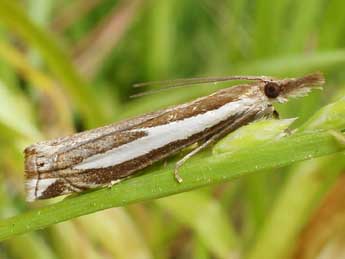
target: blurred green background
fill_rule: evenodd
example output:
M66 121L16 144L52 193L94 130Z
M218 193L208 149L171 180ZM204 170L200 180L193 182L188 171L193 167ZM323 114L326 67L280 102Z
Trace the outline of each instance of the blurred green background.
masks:
M213 86L199 86L133 99L129 96L148 89L133 89L132 84L137 82L203 76L240 75L266 75L282 77L296 77L312 71L323 71L328 81L324 91L315 91L307 97L277 106L282 118L299 117L294 127L301 125L322 107L342 97L345 92L345 2L341 0L155 0L75 0L69 1L37 0L15 1L0 0L0 166L1 174L0 211L3 218L46 204L42 202L27 204L24 198L23 147L40 140L52 138L91 128L171 105L181 103L211 92L230 83ZM0 243L0 258L249 258L345 258L345 208L343 200L345 179L341 174L344 170L344 155L336 155L292 165L292 167L256 173L231 182L157 200L99 212L49 227L43 230L11 238Z

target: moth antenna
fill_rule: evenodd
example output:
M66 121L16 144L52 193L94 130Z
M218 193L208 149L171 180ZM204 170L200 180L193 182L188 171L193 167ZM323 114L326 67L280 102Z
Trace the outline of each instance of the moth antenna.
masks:
M185 87L187 85L174 85L176 86L171 86L163 87L159 89L151 90L136 94L130 96L130 98L135 98L150 95L156 94L162 92L168 91L172 89L176 89ZM198 84L194 84L192 85L188 85L191 86L195 86Z
M172 89L181 88L187 86L192 86L201 84L212 83L216 83L229 81L236 80L240 80L263 81L269 81L274 78L263 76L227 76L225 77L202 77L182 79L169 80L159 81L154 81L139 83L133 85L134 88L138 88L148 86L153 86L157 85L162 86L161 88L156 90L152 90L145 92L132 95L130 98L134 98L149 95L158 93Z
M156 85L165 86L170 86L175 87L173 86L187 85L200 84L211 83L215 83L228 81L235 80L252 80L257 81L255 80L265 81L273 79L271 77L263 76L247 76L243 75L245 76L236 76L214 77L203 77L187 78L183 78L170 80L156 81L152 81L140 83L133 84L133 88L138 88L146 86L152 86Z

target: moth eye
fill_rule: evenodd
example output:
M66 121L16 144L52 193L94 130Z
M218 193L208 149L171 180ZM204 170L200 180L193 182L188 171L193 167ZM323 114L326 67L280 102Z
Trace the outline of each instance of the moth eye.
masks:
M268 82L265 86L264 89L265 95L269 98L275 98L279 95L280 91L280 88L278 84L272 82Z

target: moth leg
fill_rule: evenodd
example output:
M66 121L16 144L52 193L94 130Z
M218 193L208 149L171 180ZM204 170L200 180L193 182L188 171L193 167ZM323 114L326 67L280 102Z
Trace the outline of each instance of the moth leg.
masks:
M196 154L207 147L211 144L212 144L225 135L235 130L241 126L246 124L254 120L258 112L257 110L251 110L245 115L239 118L234 121L232 121L227 125L211 136L207 139L206 137L205 141L201 145L197 147L185 156L175 164L174 175L176 180L180 183L183 181L178 172L180 167L189 159Z
M274 119L279 119L280 117L279 112L278 114L277 110L274 109L272 114Z
M181 183L183 180L179 174L178 172L180 167L189 159L196 154L205 148L217 139L213 137L209 139L196 148L186 155L180 160L175 164L174 175L174 176L177 181L177 182Z
M105 187L110 188L115 185L119 183L132 177L134 176L130 175L127 175L129 176L124 177L114 180L110 181L109 183L105 185Z
M118 180L113 180L109 182L111 183L108 183L107 187L110 188L114 185L122 181L124 179L116 179Z
M269 103L268 108L270 111L268 114L267 118L271 118L278 119L280 118L280 116L278 112L271 103L270 105Z
M232 126L233 125L230 125L226 127L220 130L220 131L204 141L201 145L197 147L185 156L175 164L174 175L174 176L177 181L177 182L181 183L183 180L179 174L178 172L180 167L189 159L193 156L207 147L212 144L216 142L218 139L231 130Z
M271 118L279 120L280 118L280 116L277 110L273 107L272 106L273 111L272 109L272 113L270 117ZM288 128L284 130L284 133L288 136L292 135L293 131L289 128Z

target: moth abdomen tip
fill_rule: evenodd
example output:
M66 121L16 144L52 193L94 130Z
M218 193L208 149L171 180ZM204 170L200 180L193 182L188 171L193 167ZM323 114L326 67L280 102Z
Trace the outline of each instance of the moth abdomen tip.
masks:
M45 199L54 197L62 195L66 190L68 190L65 185L64 181L58 178L47 178L43 179L35 178L30 178L32 179L27 179L25 183L26 195L26 200L29 201L34 201L40 199Z
M36 194L36 187L38 179L34 179L36 178L32 179L26 179L25 183L26 199L27 201L31 202L37 199Z
M38 173L37 162L36 164L37 157L36 153L31 152L27 152L26 154L25 152L24 170L26 179L35 177Z

